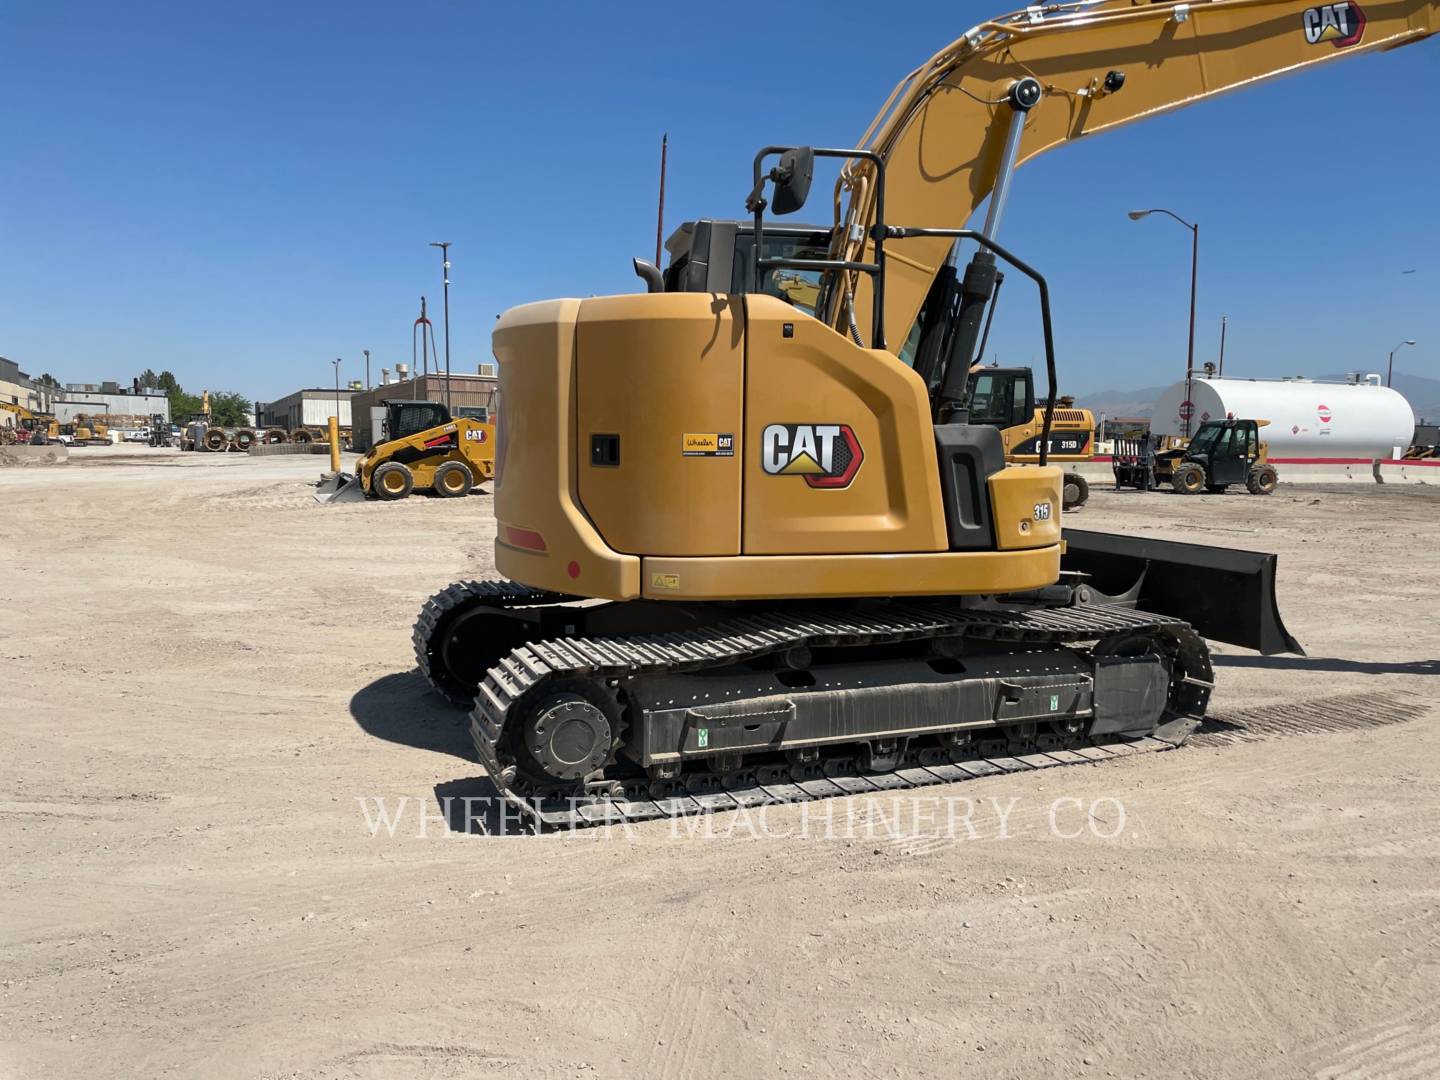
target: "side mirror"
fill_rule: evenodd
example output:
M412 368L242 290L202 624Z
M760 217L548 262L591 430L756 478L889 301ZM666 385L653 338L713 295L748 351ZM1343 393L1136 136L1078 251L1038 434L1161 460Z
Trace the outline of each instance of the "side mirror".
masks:
M775 185L772 207L772 212L777 215L786 215L800 210L807 200L813 176L814 154L811 147L800 147L783 152L779 164L772 173Z

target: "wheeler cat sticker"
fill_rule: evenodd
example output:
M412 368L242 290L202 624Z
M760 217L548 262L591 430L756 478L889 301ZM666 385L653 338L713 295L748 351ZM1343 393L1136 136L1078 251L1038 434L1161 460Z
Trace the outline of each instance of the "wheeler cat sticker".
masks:
M834 490L849 487L864 460L863 450L852 428L844 424L770 424L764 430L761 441L761 463L765 474L777 476L802 476L810 488Z
M682 433L682 456L691 457L734 457L734 438L733 433Z

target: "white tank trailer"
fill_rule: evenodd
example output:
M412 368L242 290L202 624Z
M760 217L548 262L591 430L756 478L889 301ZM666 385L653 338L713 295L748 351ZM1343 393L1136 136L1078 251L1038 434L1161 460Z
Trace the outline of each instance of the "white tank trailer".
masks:
M1269 420L1261 435L1274 459L1359 459L1370 461L1402 457L1415 431L1415 415L1403 395L1382 385L1379 375L1357 373L1344 382L1323 382L1303 378L1265 379L1196 376L1191 382L1191 434L1206 420L1227 418ZM1157 401L1151 427L1157 434L1182 434L1187 387L1183 381L1167 389Z

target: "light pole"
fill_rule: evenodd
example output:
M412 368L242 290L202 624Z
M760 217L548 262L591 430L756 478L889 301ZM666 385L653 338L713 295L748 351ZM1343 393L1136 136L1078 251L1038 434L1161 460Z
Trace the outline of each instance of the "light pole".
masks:
M1183 435L1190 436L1191 417L1193 413L1192 392L1193 381L1198 260L1198 223L1193 224L1168 209L1154 208L1140 211L1130 211L1128 215L1135 222L1153 213L1164 213L1192 231L1192 264L1188 347L1185 384L1186 382L1185 404L1182 408Z
M1399 343L1390 351L1387 371L1386 386L1390 387L1392 382L1393 370L1393 358L1396 352L1406 346L1413 346L1417 343L1413 340L1408 339Z
M371 354L369 349L362 350L365 357L365 387L367 391L371 389L370 372L370 358Z
M340 421L340 383L339 376L340 366L342 361L339 357L332 361L334 369L335 391L335 400L336 410L335 414L337 426Z
M442 274L444 318L445 358L446 363L445 374L445 403L448 411L451 407L450 358L450 348L448 306L448 287L450 283L448 273L451 265L448 256L448 248L452 242L431 242L430 246L441 248L442 256Z

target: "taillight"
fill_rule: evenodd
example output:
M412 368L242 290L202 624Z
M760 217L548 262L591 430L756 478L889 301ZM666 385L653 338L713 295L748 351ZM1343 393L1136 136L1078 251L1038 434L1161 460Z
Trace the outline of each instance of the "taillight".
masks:
M511 546L537 552L545 553L548 549L542 535L536 531L508 525L502 522L497 524L497 536L500 541Z

